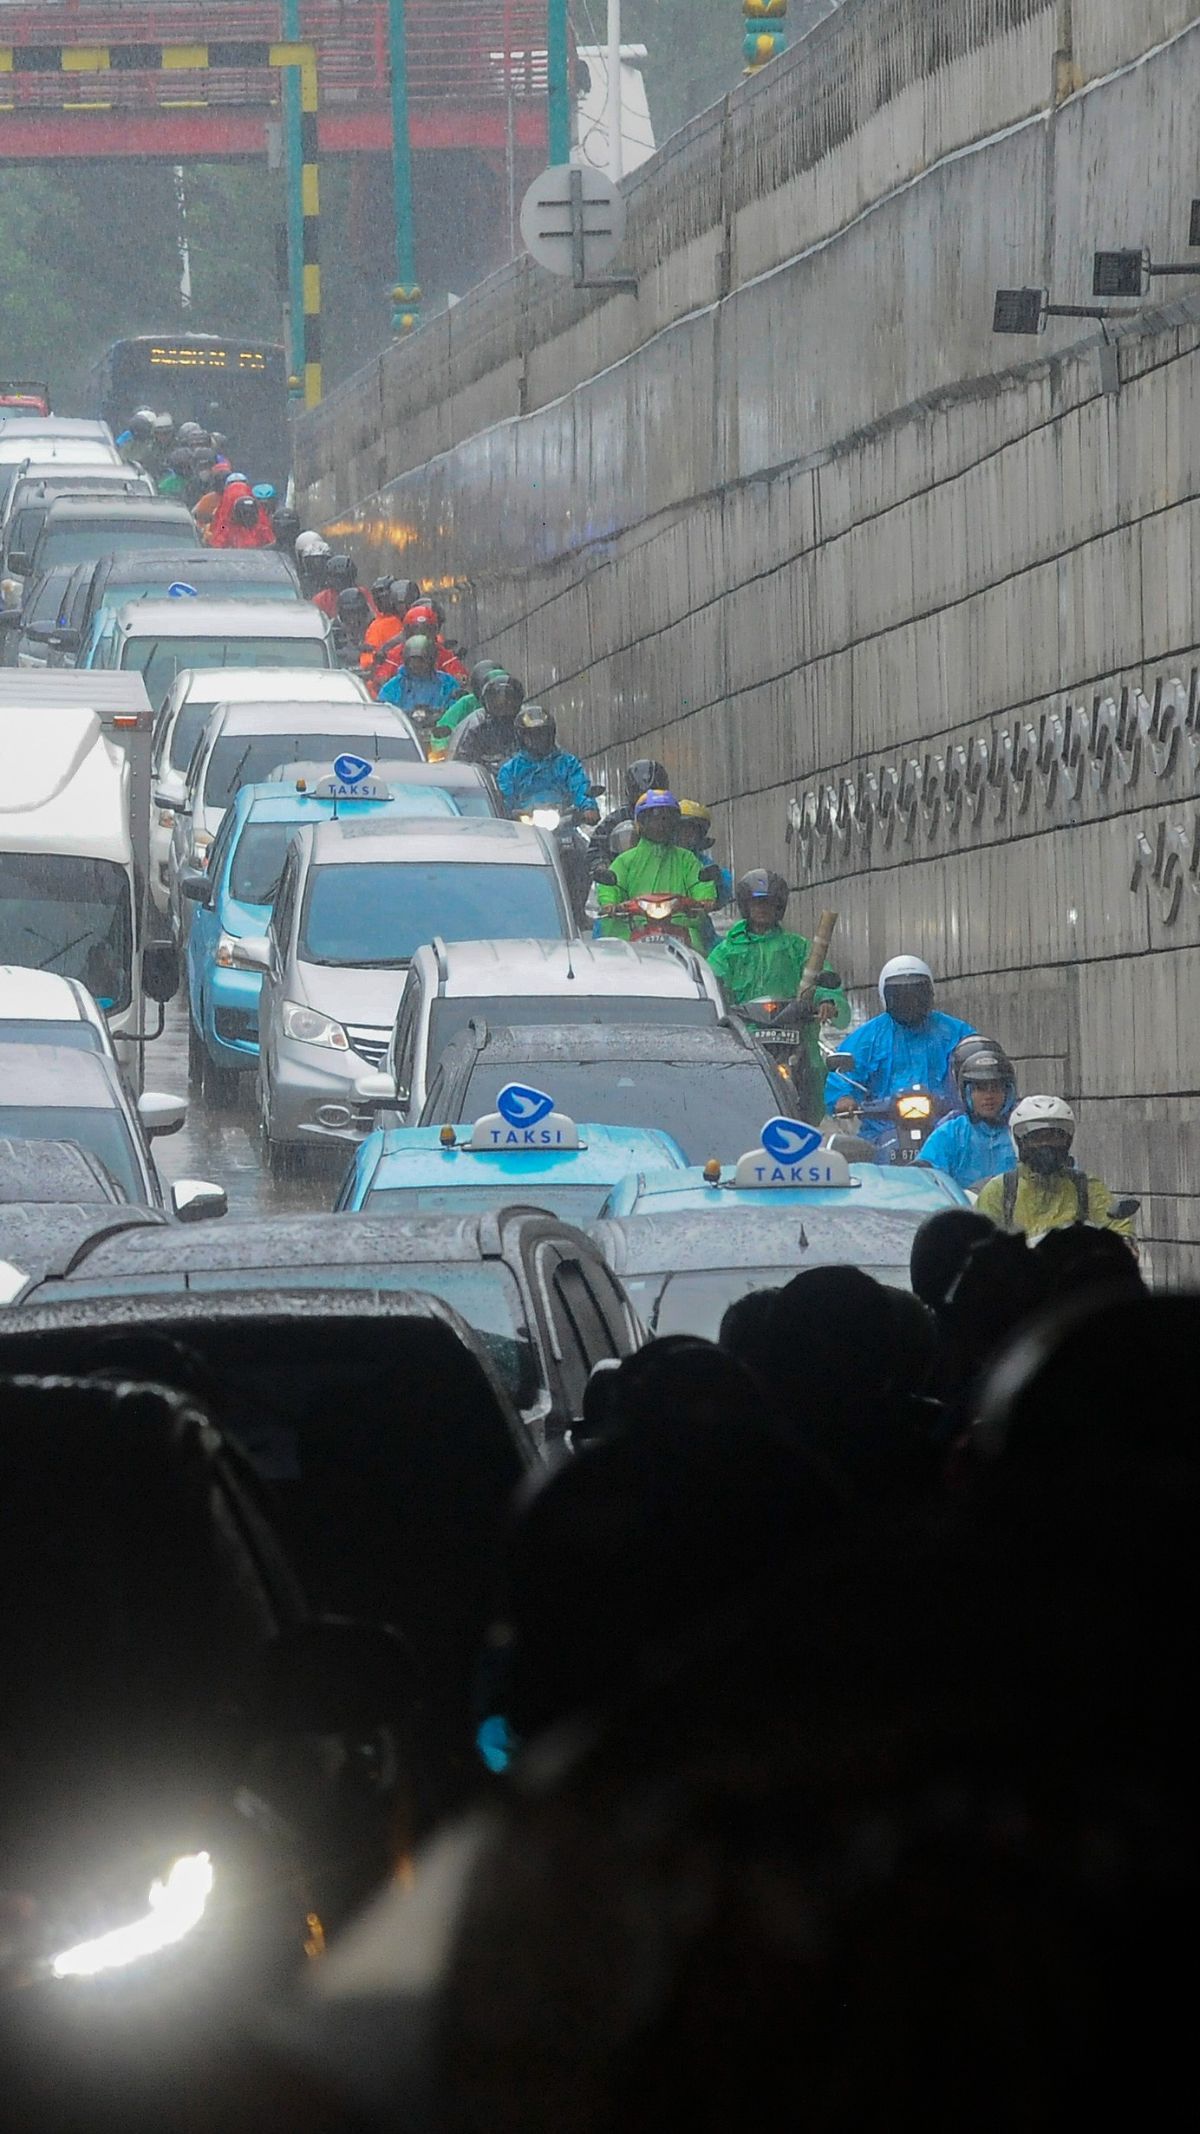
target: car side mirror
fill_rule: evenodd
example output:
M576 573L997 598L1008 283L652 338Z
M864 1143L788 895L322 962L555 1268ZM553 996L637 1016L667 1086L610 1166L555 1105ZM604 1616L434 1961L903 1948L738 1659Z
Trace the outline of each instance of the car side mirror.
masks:
M185 780L181 774L170 770L160 772L154 796L155 807L181 812L187 799Z
M270 971L272 959L270 938L266 936L244 936L239 943L239 955L242 967L249 970L257 970L265 974Z
M854 1077L858 1071L858 1064L854 1056L844 1052L836 1052L826 1056L825 1065L826 1070Z
M145 1090L137 1100L138 1117L148 1138L161 1138L181 1131L186 1121L188 1109L187 1100L170 1094Z
M326 1734L364 1732L403 1720L415 1702L416 1686L413 1659L401 1636L389 1628L338 1617L321 1617L291 1629L279 1636L265 1651L261 1684L262 1717L273 1732Z
M211 906L214 885L212 879L204 869L191 865L185 865L180 871L178 885L181 896L202 906Z
M17 577L22 577L28 574L29 564L29 556L26 552L13 549L9 551L7 559L7 570L10 575Z
M21 610L16 608L0 610L0 632L20 629L22 620Z
M224 1217L228 1211L228 1199L225 1189L218 1184L203 1180L186 1178L175 1181L170 1190L170 1203L176 1220L182 1223L191 1223Z
M81 640L81 634L78 630L55 623L28 624L25 634L38 643L53 649L78 650Z
M359 1077L354 1086L355 1097L367 1104L384 1104L407 1101L408 1092L401 1090L392 1074L382 1070L376 1070Z
M143 991L150 1000L164 1004L170 1001L178 990L180 979L178 954L172 941L146 941L142 951L142 979Z

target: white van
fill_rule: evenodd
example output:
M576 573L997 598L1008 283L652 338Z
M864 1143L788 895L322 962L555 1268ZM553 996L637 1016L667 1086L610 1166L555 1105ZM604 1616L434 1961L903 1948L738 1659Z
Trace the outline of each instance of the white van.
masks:
M85 661L89 667L141 672L151 703L156 710L164 703L178 675L187 668L214 667L257 671L283 667L328 671L335 666L332 625L327 617L309 601L203 599L183 597L132 601L105 616Z
M161 1003L172 996L177 980L177 962L168 943L143 943L143 878L134 853L131 760L118 738L108 738L97 712L82 705L37 703L36 708L0 704L0 934L0 961L79 980L106 1011L118 1058L135 1088L140 1088L144 995Z

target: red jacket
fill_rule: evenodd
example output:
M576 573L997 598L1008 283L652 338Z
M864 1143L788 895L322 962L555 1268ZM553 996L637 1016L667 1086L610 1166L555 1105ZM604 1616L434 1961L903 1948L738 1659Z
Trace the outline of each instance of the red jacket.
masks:
M250 484L238 483L224 488L212 520L208 538L210 546L236 549L258 548L274 545L274 535L270 519L262 503L255 499L257 518L251 526L237 525L232 516L234 506L242 497L254 498Z

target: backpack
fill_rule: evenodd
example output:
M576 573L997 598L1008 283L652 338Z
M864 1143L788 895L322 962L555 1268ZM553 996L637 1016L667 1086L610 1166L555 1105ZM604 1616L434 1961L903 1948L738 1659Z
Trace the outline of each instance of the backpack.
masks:
M1006 1227L1012 1228L1019 1185L1019 1170L1015 1167L1003 1174L1003 1211ZM1082 1223L1088 1220L1090 1204L1089 1192L1090 1182L1089 1175L1075 1168L1073 1175L1076 1193L1076 1221Z

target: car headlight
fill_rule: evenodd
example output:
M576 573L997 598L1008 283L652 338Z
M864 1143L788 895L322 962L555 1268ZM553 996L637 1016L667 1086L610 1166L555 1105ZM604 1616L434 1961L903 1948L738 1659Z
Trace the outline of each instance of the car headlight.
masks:
M282 1022L284 1034L293 1040L341 1051L350 1051L349 1041L343 1025L331 1018L302 1004L284 1001L282 1011Z
M57 1979L89 1977L126 1966L158 1953L180 1941L201 1922L213 1887L214 1877L210 1854L202 1852L176 1858L165 1876L152 1882L147 1897L147 1908L142 1916L65 1950L50 1960L50 1972Z
M258 970L258 966L247 963L243 957L241 940L237 937L232 937L222 931L219 936L214 957L216 964L225 969Z

